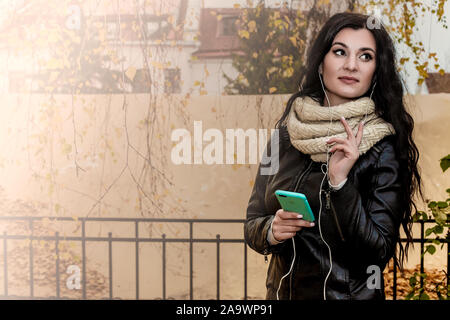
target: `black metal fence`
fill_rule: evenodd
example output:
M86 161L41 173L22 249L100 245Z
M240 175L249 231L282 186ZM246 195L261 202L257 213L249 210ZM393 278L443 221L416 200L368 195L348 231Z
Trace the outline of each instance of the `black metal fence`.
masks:
M59 232L55 232L54 236L39 236L33 235L33 228L36 221L47 219L54 221L76 221L72 218L68 217L0 217L0 221L10 220L27 222L32 234L9 234L5 231L0 237L3 244L3 270L4 292L0 295L0 299L67 299L67 297L61 296L60 283L61 276L60 263L59 241L79 241L81 245L81 290L83 299L89 299L86 292L86 244L90 242L106 242L108 246L108 273L109 297L104 298L114 299L113 285L114 281L113 277L112 248L114 243L135 243L135 299L140 299L140 290L139 249L140 243L160 243L162 247L162 272L161 276L162 286L162 299L167 299L167 276L166 272L167 266L167 252L166 243L189 243L189 299L194 299L194 283L193 265L194 259L193 248L195 243L216 243L216 299L221 299L220 276L221 272L220 267L221 244L228 243L242 244L244 250L243 261L244 266L243 281L244 299L248 299L248 281L247 272L248 266L247 255L247 246L243 238L239 239L223 238L218 233L215 238L194 238L194 224L210 223L221 224L243 224L245 220L239 219L175 219L153 218L104 218L100 217L76 218L81 224L81 236L60 236ZM34 294L34 283L33 240L55 241L55 249L56 291L53 297L39 297ZM29 245L29 296L16 296L8 294L8 240L22 240L30 240ZM168 238L164 233L160 238L140 237L139 232L139 223L184 223L189 225L189 238ZM134 223L134 237L114 237L110 231L107 237L96 237L86 236L86 222L123 222ZM425 239L425 224L434 221L430 220L426 222L420 220L420 238L412 239L416 243L420 243L420 252L424 253L424 247L429 239ZM447 286L449 282L449 245L449 237L447 233L447 239L440 239L441 242L446 243L447 249ZM393 300L397 300L397 267L394 263ZM425 257L421 253L420 264L420 272L424 272ZM423 288L423 279L421 278L421 285ZM407 239L401 239L403 243Z

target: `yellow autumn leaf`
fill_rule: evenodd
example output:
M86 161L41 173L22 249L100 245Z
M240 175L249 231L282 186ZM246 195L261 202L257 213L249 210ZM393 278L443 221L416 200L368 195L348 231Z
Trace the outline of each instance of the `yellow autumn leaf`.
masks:
M258 56L259 55L255 52L255 54L254 52L252 56L254 56L252 57L256 59Z
M235 171L239 169L239 168L243 166L242 164L232 164L232 169Z
M256 22L253 20L249 22L248 25L249 32L255 32L256 28Z
M249 39L249 32L245 30L239 30L239 33L238 33L241 38L244 38Z
M136 69L134 67L130 67L126 70L125 74L132 82L136 74Z
M272 93L278 90L277 89L276 87L272 87L269 89L269 93Z
M297 46L297 42L296 37L292 36L294 37L290 37L289 40L294 44L292 45Z
M240 4L236 3L232 6L237 9L240 8Z
M72 146L73 145L69 144L66 143L63 147L63 148L62 152L67 155L68 153L69 155L72 151Z
M286 79L287 78L291 77L294 73L294 69L291 67L287 68L286 70L284 70L283 75Z
M55 71L53 72L51 72L49 80L50 83L53 83L57 78L59 74L59 72Z
M63 67L63 63L61 59L52 59L47 62L47 68L50 69L61 69Z
M54 31L49 32L48 37L48 42L51 43L55 43L59 40L59 36L57 32L53 30Z

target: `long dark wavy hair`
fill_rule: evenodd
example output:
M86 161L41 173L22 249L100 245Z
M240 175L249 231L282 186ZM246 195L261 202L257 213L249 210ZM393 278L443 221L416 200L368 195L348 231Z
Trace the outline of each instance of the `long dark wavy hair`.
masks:
M396 146L396 151L400 165L399 171L403 193L401 197L403 208L401 224L405 233L407 240L404 248L398 235L399 252L394 253L395 262L403 269L403 263L408 254L408 249L412 241L412 214L418 210L413 198L417 192L423 201L422 183L418 165L419 152L412 138L414 123L412 118L405 108L403 101L404 90L401 79L396 67L395 58L395 48L393 42L388 33L381 23L379 28L367 28L367 22L370 17L362 14L346 12L333 15L325 24L319 32L317 37L308 51L307 64L300 78L299 91L293 94L288 101L285 111L274 127L280 129L286 125L285 121L296 98L308 96L322 104L325 96L320 83L318 71L319 66L330 49L333 41L339 31L346 28L360 29L364 28L371 32L376 42L376 67L372 82L377 81L372 97L375 103L375 113L384 120L392 124L395 130ZM371 85L368 91L362 96L369 96L373 86Z

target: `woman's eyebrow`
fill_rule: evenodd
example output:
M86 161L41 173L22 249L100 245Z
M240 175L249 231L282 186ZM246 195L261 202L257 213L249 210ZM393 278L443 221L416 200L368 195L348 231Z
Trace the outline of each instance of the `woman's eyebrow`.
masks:
M369 50L373 52L374 54L376 53L375 50L369 47L363 47L358 50L360 51L364 51ZM340 45L346 48L348 48L348 47L345 43L339 42L335 42L332 45L332 46L336 45Z

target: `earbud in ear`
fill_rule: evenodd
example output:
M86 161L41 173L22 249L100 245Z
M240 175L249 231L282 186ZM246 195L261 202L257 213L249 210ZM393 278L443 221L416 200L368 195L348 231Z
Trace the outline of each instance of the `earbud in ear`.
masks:
M319 74L322 74L323 72L322 63L319 65L318 72L319 70Z

